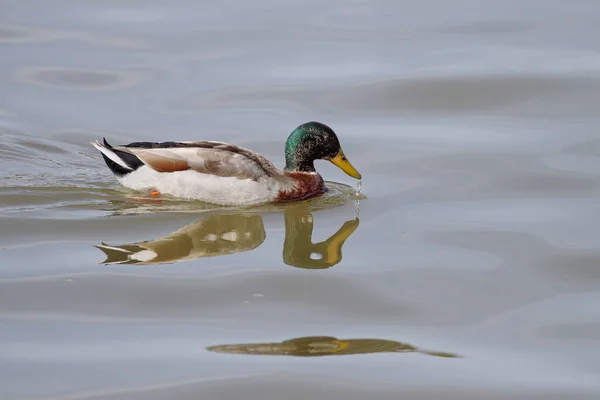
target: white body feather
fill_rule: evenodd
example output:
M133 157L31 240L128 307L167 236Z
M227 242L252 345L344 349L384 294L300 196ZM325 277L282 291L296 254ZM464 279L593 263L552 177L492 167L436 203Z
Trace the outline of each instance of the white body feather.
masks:
M194 199L212 203L227 205L249 205L270 202L276 199L279 189L279 183L274 179L265 176L256 181L249 179L239 179L235 177L221 177L213 175L199 173L193 170L164 173L158 172L147 166L143 166L138 169L118 179L123 186L139 191L145 191L156 190L163 194L189 199Z

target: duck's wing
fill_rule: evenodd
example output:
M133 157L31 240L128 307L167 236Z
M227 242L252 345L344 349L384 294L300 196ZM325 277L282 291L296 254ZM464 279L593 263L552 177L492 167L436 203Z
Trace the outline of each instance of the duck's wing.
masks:
M132 143L125 146L114 146L112 149L134 155L146 165L157 171L166 173L173 172L191 170L201 173L224 177L234 177L240 179L251 179L256 181L262 177L272 177L282 172L274 164L264 157L253 151L227 143L210 141L195 141L191 142L166 142L160 143L138 142Z

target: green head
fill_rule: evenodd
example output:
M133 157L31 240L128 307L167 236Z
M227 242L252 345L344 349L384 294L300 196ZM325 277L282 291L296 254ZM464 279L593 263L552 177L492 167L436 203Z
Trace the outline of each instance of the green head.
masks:
M308 122L301 125L294 130L287 139L285 148L286 164L285 171L315 172L314 164L314 160L321 159L330 161L349 175L357 179L361 179L361 175L348 161L342 150L338 139L335 133L330 127L318 122Z

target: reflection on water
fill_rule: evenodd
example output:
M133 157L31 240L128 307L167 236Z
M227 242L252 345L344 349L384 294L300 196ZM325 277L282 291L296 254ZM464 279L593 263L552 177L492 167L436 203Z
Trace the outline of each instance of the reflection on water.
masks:
M338 339L334 337L322 336L303 337L286 340L281 342L265 343L230 344L210 346L207 350L222 353L257 355L277 355L300 356L304 357L377 353L408 353L412 352L447 358L458 358L456 354L444 352L423 350L409 344L389 340L375 339Z
M342 258L342 248L345 242L352 233L358 228L359 222L358 218L345 222L335 233L326 240L315 244L312 242L313 224L313 216L309 213L297 213L287 212L284 214L285 224L285 238L283 254L283 259L286 264L300 268L311 269L323 269L331 267L340 262Z
M224 255L249 251L260 245L265 240L266 234L261 216L241 215L213 215L186 226L164 237L149 241L115 246L111 246L104 243L96 246L107 254L106 264L152 264L169 263L200 258Z
M107 257L103 264L161 264L245 252L260 246L265 241L266 235L262 217L257 215L239 214L214 214L184 227L168 235L154 240L118 245L111 245L104 243L95 246L104 252ZM303 204L289 207L284 211L285 233L283 260L287 265L309 269L325 269L338 264L342 259L342 248L346 240L357 228L359 224L358 218L346 222L327 240L314 244L312 240L313 224L313 216Z

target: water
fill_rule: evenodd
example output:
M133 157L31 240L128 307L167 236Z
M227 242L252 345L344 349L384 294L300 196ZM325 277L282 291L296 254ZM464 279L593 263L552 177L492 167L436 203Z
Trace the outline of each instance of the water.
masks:
M600 397L600 141L597 130L600 119L600 9L595 1L362 1L246 2L0 1L0 249L0 398L139 399L185 398L472 399L595 399ZM345 153L364 177L359 213L354 210L356 182L325 161L316 164L332 190L324 197L299 204L229 209L136 194L119 187L89 142L105 136L112 144L143 140L222 140L252 148L282 167L284 139L298 124L318 119L336 129Z

